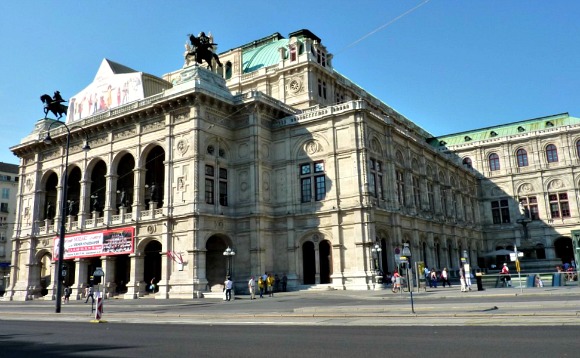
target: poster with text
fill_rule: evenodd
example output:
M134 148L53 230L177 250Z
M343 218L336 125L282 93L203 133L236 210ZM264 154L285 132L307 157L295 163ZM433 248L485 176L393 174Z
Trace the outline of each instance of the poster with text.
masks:
M134 252L134 237L135 227L124 227L126 228L112 229L87 233L66 236L64 242L64 260L77 258L92 257L115 255L130 254ZM58 260L58 252L60 245L60 240L57 236L54 243L53 260Z

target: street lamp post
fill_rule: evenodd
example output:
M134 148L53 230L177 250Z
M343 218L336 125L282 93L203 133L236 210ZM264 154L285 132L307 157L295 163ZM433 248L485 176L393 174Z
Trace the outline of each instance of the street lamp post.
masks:
M415 313L414 309L413 294L413 289L411 285L410 269L411 263L411 258L412 254L410 250L409 245L408 243L404 243L402 252L403 256L407 258L406 271L408 290L409 288L411 303L411 309L413 314Z
M381 259L380 255L381 255L382 250L381 246L377 243L375 243L371 250L373 255L375 274L377 283L383 283L378 281L382 278Z
M224 256L226 256L226 277L231 277L231 272L232 262L231 262L234 255L235 255L235 251L234 251L228 246L226 250L223 253Z
M377 243L376 242L371 250L376 260L375 263L375 270L378 270L376 271L381 272L381 268L380 255L382 251L382 250L381 246Z
M67 137L65 151L65 162L63 172L61 189L62 191L60 206L60 224L58 246L58 260L55 271L55 279L57 287L56 296L56 304L55 313L61 313L61 301L63 281L63 277L62 273L64 256L64 243L65 237L66 215L67 190L68 180L68 165L70 142L71 132L69 127L65 123L58 121L53 121L49 126L47 130L47 134L43 142L48 145L52 143L52 139L49 132L55 123L61 124L67 131ZM85 142L82 148L85 151L91 150L88 144L88 134L80 125L79 128L85 133Z

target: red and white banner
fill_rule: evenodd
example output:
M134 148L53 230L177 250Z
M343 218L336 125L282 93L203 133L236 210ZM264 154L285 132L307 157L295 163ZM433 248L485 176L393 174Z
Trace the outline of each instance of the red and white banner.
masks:
M126 228L112 229L99 231L83 234L69 235L65 236L64 249L64 260L76 258L127 254L134 253L134 237L135 227L124 227ZM57 236L54 243L53 260L58 260L58 251L60 240Z

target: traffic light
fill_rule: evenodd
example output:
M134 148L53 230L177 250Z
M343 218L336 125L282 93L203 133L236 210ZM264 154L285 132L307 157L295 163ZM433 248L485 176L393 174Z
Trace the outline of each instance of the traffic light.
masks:
M61 274L61 279L65 279L67 276L68 272L68 268L65 264L64 266L63 264Z

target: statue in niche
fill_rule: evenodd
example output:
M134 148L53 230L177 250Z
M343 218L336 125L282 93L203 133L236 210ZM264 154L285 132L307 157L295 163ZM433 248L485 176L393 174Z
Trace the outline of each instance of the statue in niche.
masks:
M150 200L154 202L156 202L157 196L157 190L155 182L153 182L150 188Z

